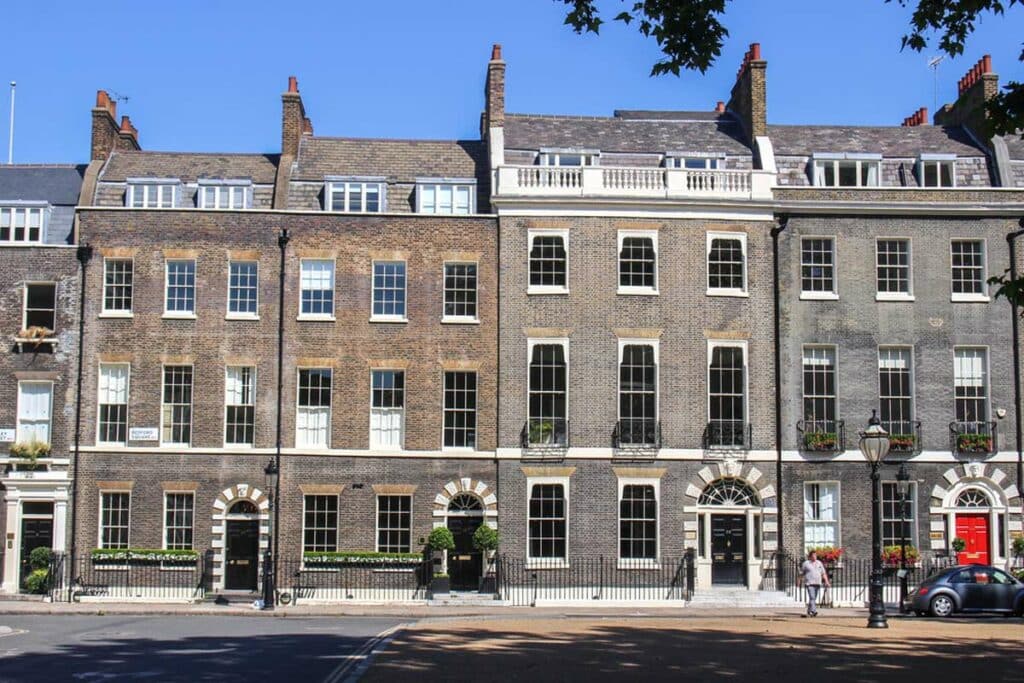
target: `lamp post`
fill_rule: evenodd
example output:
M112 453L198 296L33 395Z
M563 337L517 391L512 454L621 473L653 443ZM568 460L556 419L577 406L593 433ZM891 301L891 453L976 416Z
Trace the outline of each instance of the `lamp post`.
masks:
M888 434L882 427L877 415L877 411L873 410L867 429L860 433L859 448L871 467L872 497L872 568L870 580L870 600L868 628L888 628L882 592L882 568L881 559L880 478L879 467L891 448Z
M905 604L908 591L908 582L906 561L907 545L907 535L906 514L909 490L909 482L910 478L906 468L905 463L901 463L896 477L900 503L901 544L900 565L900 612L906 612L907 608Z
M273 529L268 529L268 547L264 554L263 609L273 609L275 602L275 570L273 558ZM273 514L276 503L275 498L277 478L279 473L279 469L275 459L271 458L264 469L269 504L268 513L268 522L272 524Z

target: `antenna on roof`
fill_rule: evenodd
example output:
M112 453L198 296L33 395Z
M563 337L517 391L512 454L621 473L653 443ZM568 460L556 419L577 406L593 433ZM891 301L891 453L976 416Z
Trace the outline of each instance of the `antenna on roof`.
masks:
M108 94L110 95L112 99L118 102L126 103L130 100L130 96L121 94L116 92L112 90L107 90Z
M933 111L938 111L937 96L938 80L937 73L939 64L944 60L945 56L943 54L929 59L927 66L933 70Z
M11 90L10 105L9 134L8 157L8 165L13 165L13 145L14 125L16 81L11 81L10 86Z

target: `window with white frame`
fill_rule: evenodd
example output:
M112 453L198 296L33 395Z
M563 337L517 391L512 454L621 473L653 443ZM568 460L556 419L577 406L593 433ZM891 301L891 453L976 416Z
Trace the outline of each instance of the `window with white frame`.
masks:
M124 445L127 441L128 408L130 365L126 363L99 363L98 406L98 443Z
M477 321L477 298L478 292L477 263L444 263L444 319L457 321L461 320L470 321Z
M617 432L619 445L652 445L658 442L657 388L658 372L658 345L653 342L632 342L620 341L619 350L619 423Z
M911 263L911 248L909 240L896 238L885 238L876 240L876 272L877 292L879 297L908 297L912 295Z
M836 433L837 403L836 376L836 348L831 346L803 346L803 415L805 434L813 432Z
M528 506L528 558L533 559L558 559L565 560L567 556L567 502L565 493L565 484L557 483L532 483L530 487L530 494Z
M747 444L746 399L746 346L715 342L709 350L708 389L709 421L707 439L708 445L714 447L742 447Z
M567 445L568 431L567 408L567 367L568 343L561 341L538 341L529 343L528 394L528 412L527 421L528 443L532 445Z
M985 244L983 240L956 239L951 241L951 257L952 279L951 284L953 300L968 300L987 299L986 266Z
M444 425L443 444L444 448L463 449L472 449L476 448L477 426L477 373L469 371L445 371L444 376Z
M908 546L917 546L916 531L916 498L917 486L916 482L908 482L909 487L905 504L901 506L898 483L893 481L887 482L883 481L881 485L882 489L881 509L882 531L882 540L883 546L899 546L904 538Z
M671 168L693 170L716 170L722 166L724 159L716 156L684 155L678 155L673 154L666 155L664 163L666 168Z
M418 213L445 214L468 215L474 212L476 188L475 182L444 182L428 180L419 180L417 186Z
M49 213L47 207L9 206L0 206L0 244L26 244L43 243L45 236L45 227Z
M539 164L545 166L594 166L598 164L599 156L600 152L593 150L549 149L551 150L541 150L538 159Z
M53 383L49 381L34 381L24 380L18 382L16 441L20 443L35 443L46 444L51 443L51 428L53 393Z
M193 367L188 365L167 365L163 369L161 445L189 446L191 441L193 377Z
M831 295L836 294L835 261L835 246L834 239L830 237L803 237L801 241L801 292L802 296Z
M568 290L568 268L567 253L568 231L529 231L529 278L528 291L541 293L548 292L562 293Z
M387 553L405 553L410 552L411 544L411 496L405 495L378 495L377 500L377 551Z
M373 266L373 289L372 318L383 320L405 320L406 312L406 263L402 261L374 261Z
M303 552L336 552L338 547L338 495L304 495Z
M375 213L384 211L384 181L354 181L328 181L326 192L326 206L328 211L337 212Z
M104 262L104 276L103 313L126 314L132 312L133 300L133 260L129 258L106 258Z
M195 260L189 259L166 260L165 314L191 316L195 314L195 284L196 264Z
M839 482L806 482L804 486L804 541L805 549L830 546L836 547L840 546L839 531Z
M129 181L126 196L126 205L135 208L172 208L177 206L180 195L180 183L176 181L170 182L135 182Z
M988 366L987 349L974 347L955 348L954 381L955 416L956 422L967 423L967 427L988 421Z
M621 484L619 512L619 559L633 559L656 560L658 556L658 504L655 484Z
M911 348L901 347L880 347L878 351L878 373L880 418L883 428L892 436L913 437L914 433L913 356Z
M877 155L861 155L853 154L821 155L815 154L813 163L814 175L814 185L825 187L874 187L880 185L880 173L881 157Z
M131 494L127 492L106 492L100 492L100 510L99 547L105 549L127 549L129 545L130 515L130 500Z
M199 186L199 207L203 209L246 209L251 207L251 194L252 188L251 183L211 183L200 181Z
M258 261L232 261L229 263L228 312L229 316L255 317L258 313Z
M167 550L193 550L194 522L194 492L165 492L164 546Z
M404 441L404 370L371 370L371 414L370 447L382 449L402 449Z
M706 240L706 247L708 282L707 286L709 294L741 294L746 292L746 234L728 234L708 233Z
M56 295L57 285L53 283L29 283L25 285L23 320L23 329L29 329L34 327L48 330L52 333L56 331Z
M657 232L620 231L618 235L619 249L618 259L619 293L657 293Z
M226 371L225 398L225 443L229 445L241 445L250 446L254 444L255 417L254 410L254 391L256 368L249 366L227 366Z
M917 165L919 186L932 188L941 187L955 187L955 155L921 155Z
M296 447L319 448L329 448L329 438L332 398L331 394L332 380L332 370L328 368L305 368L298 371L298 387L296 422Z
M300 265L300 317L329 318L334 316L334 277L335 261L326 259L302 259Z

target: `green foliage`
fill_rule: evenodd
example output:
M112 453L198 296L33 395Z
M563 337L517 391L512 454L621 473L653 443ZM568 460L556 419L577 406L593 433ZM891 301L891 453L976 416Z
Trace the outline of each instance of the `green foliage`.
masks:
M24 587L29 593L36 594L44 594L48 592L50 587L50 579L49 570L45 568L33 569L24 581Z
M882 557L883 563L889 566L898 566L900 563L901 549L901 545L884 546ZM920 554L916 547L908 544L906 547L906 562L912 564L917 562L920 558Z
M966 547L966 543L963 538L958 537L954 537L951 542L951 547L953 551L958 553L962 552Z
M486 524L481 524L474 533L472 541L474 549L483 552L497 550L499 543L499 536L497 531Z
M1019 307L1024 307L1024 278L1019 278L1016 280L1011 280L1009 268L1000 275L990 277L987 281L989 285L996 287L995 294L996 298L1002 297L1015 304ZM1020 308L1020 315L1024 316L1024 308Z
M830 452L837 449L838 439L837 434L833 432L809 432L804 435L804 441L806 450L820 452Z
M31 569L35 570L44 568L48 568L53 558L53 553L51 549L46 547L37 547L32 550L29 555L29 565Z
M317 551L304 551L303 556L304 562L308 564L365 564L382 563L405 564L417 564L423 561L423 556L417 553L394 553L359 551L343 551L339 552Z
M1013 556L1020 557L1024 557L1024 537L1017 536L1013 540L1011 546Z
M436 527L430 533L427 540L427 546L434 550L454 550L455 546L453 535L450 530L445 527Z
M179 550L138 548L124 549L99 548L91 550L91 556L94 561L167 562L186 562L198 560L198 552L194 550Z
M957 451L965 453L988 453L992 452L993 441L991 436L983 434L969 433L957 435Z

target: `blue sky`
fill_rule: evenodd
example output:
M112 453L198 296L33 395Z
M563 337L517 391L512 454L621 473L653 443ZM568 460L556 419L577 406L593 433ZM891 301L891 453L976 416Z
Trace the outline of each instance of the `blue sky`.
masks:
M926 65L928 56L898 49L910 10L878 0L731 0L724 20L731 33L719 59L709 72L649 78L649 68L659 56L656 44L617 22L607 24L601 36L577 36L563 25L563 3L550 0L394 0L313 2L182 0L174 3L53 1L44 3L20 0L4 7L4 45L0 79L18 81L15 144L16 163L85 161L88 154L89 110L100 87L131 98L118 108L132 117L145 149L208 151L278 151L281 98L289 74L297 75L305 104L318 135L389 137L463 138L476 136L486 61L493 41L502 43L508 67L507 109L516 112L609 115L614 108L712 109L716 100L726 100L747 44L759 41L768 66L768 115L772 123L820 123L897 124L921 105L933 110L933 75ZM991 53L1002 82L1024 79L1024 68L1019 64L1024 7L1016 6L1003 17L986 19L969 41L965 55L940 65L938 103L954 100L957 80L983 53ZM1 138L6 148L8 94L0 87ZM609 21L622 4L617 0L598 0Z

